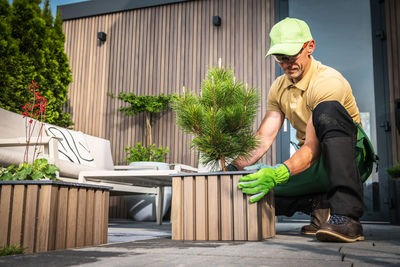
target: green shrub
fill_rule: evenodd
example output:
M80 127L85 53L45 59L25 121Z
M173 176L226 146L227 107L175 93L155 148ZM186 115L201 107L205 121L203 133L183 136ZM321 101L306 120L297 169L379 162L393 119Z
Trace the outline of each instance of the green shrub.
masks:
M11 246L6 246L0 249L0 256L5 256L19 254L23 254L25 250L26 249L13 245Z
M400 178L400 165L399 163L391 168L387 169L387 171L390 176L394 178Z
M15 164L1 170L0 171L0 180L34 180L47 179L56 180L56 173L60 169L53 164L48 164L48 160L41 158L36 160L32 163L34 164L22 163L16 168Z
M132 147L125 147L126 153L126 159L128 163L134 162L137 161L147 161L164 162L168 152L168 148L166 146L165 148L161 146L157 148L154 144L146 147L142 146L142 142L138 142Z

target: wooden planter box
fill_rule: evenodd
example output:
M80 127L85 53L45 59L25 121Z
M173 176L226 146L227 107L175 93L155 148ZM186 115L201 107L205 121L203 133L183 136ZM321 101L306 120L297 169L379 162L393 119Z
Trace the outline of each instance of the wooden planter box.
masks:
M275 236L275 213L273 192L272 191L260 201L256 203L249 203L249 196L245 195L237 187L239 178L250 172L222 172L220 173L201 173L181 175L175 175L172 179L172 208L171 212L172 234L172 240L248 240L252 241L261 240Z
M109 187L44 180L37 181L0 181L0 248L6 245L15 245L25 248L27 253L39 252L101 244L107 243L108 225Z

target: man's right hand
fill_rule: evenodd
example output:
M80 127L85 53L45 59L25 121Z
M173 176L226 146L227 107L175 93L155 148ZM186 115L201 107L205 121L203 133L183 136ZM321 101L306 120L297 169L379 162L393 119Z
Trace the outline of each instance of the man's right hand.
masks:
M268 165L263 163L257 163L259 164L255 164L250 166L245 167L244 170L249 171L258 171L264 168L270 168L272 167Z
M286 183L290 176L290 172L285 164L278 164L272 167L269 166L258 171L258 172L241 177L239 180L238 188L242 190L243 193L248 194L252 194L249 201L253 203L258 201L264 197L272 188L279 184Z

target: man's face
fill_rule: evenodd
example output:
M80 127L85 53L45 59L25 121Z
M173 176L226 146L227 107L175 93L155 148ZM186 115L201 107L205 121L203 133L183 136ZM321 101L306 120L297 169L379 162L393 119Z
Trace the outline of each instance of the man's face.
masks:
M300 53L295 56L288 57L289 60L284 60L280 62L278 61L279 64L282 69L287 77L296 83L302 79L308 70L311 61L311 57L310 55L314 49L314 41L310 41L305 47L305 48L300 51Z

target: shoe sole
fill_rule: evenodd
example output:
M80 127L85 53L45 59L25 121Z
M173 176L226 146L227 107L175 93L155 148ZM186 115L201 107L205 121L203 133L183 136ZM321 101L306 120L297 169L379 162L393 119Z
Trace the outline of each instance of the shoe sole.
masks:
M318 230L312 231L303 231L303 227L302 226L301 234L306 235L310 235L315 236ZM328 214L328 216L325 222L325 223L329 220L330 216L330 214ZM318 228L319 230L319 227Z
M318 230L316 233L316 237L319 241L334 242L345 242L349 243L359 241L363 241L364 239L365 241L364 236L350 237L345 236L340 234L339 233L325 230Z
M310 232L305 232L301 231L301 234L306 235L310 235L315 236L317 231L312 231L314 232L308 231Z

